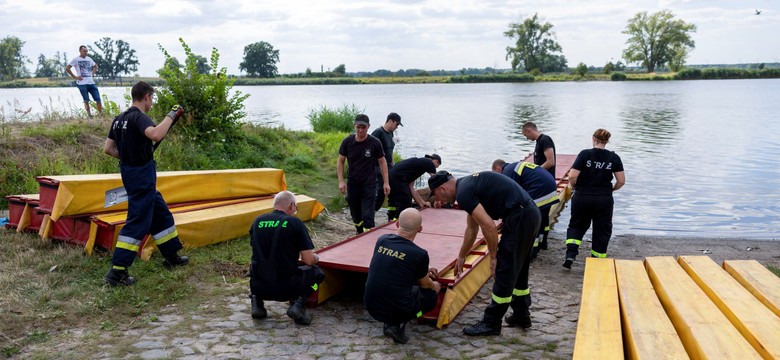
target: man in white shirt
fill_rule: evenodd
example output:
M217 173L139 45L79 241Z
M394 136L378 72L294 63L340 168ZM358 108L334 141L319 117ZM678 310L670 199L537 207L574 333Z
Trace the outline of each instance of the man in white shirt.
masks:
M84 107L89 117L92 117L89 102L89 95L91 94L92 98L96 103L97 110L102 114L102 103L99 91L93 79L94 74L98 68L97 64L91 58L87 56L88 51L86 46L82 45L79 48L80 55L74 58L66 67L66 72L75 80L84 102ZM76 76L72 70L74 67L76 71Z

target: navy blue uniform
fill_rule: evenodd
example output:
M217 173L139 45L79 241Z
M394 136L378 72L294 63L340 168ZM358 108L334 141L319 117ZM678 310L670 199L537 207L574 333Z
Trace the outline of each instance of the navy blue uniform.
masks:
M526 162L517 162L503 165L501 173L515 180L533 199L541 211L541 221L538 233L542 238L541 242L546 246L547 236L550 230L549 221L549 216L550 208L555 204L559 202L557 191L557 185L554 178L549 172L537 165ZM538 237L534 244L534 252L538 251L539 242Z
M539 227L540 219L540 212L530 196L515 182L503 175L488 171L460 178L456 182L456 199L461 209L471 214L480 203L493 220L502 219L503 223L501 237L498 246L496 271L491 304L486 308L483 320L487 324L500 327L501 320L510 305L516 313L527 313L530 302L530 290L528 286L528 272L521 271L530 259L531 249Z
M393 133L385 131L383 127L381 126L374 130L371 135L377 138L381 142L385 156L388 172L394 165L393 153L395 144ZM380 170L377 165L376 170L376 181L377 183L376 188L375 211L378 211L381 207L385 200L383 185L383 181Z
M347 173L347 199L352 219L358 234L375 226L374 217L375 212L376 184L377 171L376 166L377 160L385 156L382 146L379 140L369 134L364 141L357 142L355 134L349 134L342 142L339 149L339 155L345 156L348 164Z
M407 208L412 207L412 196L409 184L413 182L425 173L430 173L432 174L436 172L436 166L430 158L418 158L414 157L401 161L389 171L389 181L391 189L388 201L388 220L391 221L397 219L400 213Z
M624 171L622 161L616 153L605 149L593 148L581 151L571 167L580 171L572 198L571 217L567 233L567 258L574 258L578 253L578 247L582 244L582 239L592 222L593 226L592 237L592 256L602 258L606 257L608 244L612 233L612 219L614 203L612 192L612 186L613 173Z
M396 234L385 234L378 238L369 267L364 296L364 305L371 316L379 321L392 324L399 324L419 317L435 307L438 297L437 293L433 290L420 288L418 280L428 275L429 266L429 257L427 251L421 248L412 242Z
M542 165L547 159L544 150L549 148L553 148L553 156L555 157L557 153L556 152L554 143L551 137L544 134L540 134L536 141L534 152L534 163L537 165ZM555 165L549 169L547 169L550 174L555 178L555 173L556 167Z
M288 301L299 297L308 298L317 288L318 284L324 280L324 273L316 266L298 266L298 259L301 251L315 249L306 228L300 219L286 214L278 209L270 213L258 216L250 227L249 231L252 250L250 287L252 294L264 300Z
M151 118L136 107L132 107L114 119L108 137L116 142L120 158L120 170L123 183L128 196L128 211L126 224L120 231L112 260L115 269L125 269L133 263L141 243L147 234L151 234L158 248L164 257L174 257L182 247L179 240L173 217L162 196L156 189L156 164L153 158L153 142L143 134L147 128L155 125Z

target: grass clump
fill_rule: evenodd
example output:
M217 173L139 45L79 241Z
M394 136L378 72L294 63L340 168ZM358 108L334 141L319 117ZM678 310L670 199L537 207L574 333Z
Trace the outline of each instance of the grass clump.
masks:
M309 114L307 117L315 133L338 132L344 132L351 133L354 126L354 120L357 115L362 112L354 103L350 105L344 105L335 109L331 109L325 106L310 110Z

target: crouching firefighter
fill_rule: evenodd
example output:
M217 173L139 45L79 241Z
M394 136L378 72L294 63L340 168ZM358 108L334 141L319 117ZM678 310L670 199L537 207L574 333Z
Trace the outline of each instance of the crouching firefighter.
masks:
M262 300L285 301L292 301L286 313L296 324L309 325L312 320L306 309L306 301L326 276L316 264L320 258L312 251L314 247L306 227L301 220L294 216L297 212L297 202L294 194L288 191L282 191L275 195L273 205L275 211L257 217L249 229L252 252L250 272L251 314L254 319L262 319L268 316ZM298 266L299 255L304 265Z
M131 88L132 106L113 120L104 147L105 153L119 159L121 176L128 198L128 208L126 224L121 230L113 253L112 266L104 279L109 286L132 285L136 280L128 275L128 268L132 265L143 239L150 234L164 258L163 265L167 268L185 265L190 261L187 257L178 255L178 251L182 248L171 212L161 194L156 188L156 163L153 157L155 147L167 134L170 128L184 111L179 105L175 106L160 124L156 125L146 113L152 108L154 91L153 87L140 80Z

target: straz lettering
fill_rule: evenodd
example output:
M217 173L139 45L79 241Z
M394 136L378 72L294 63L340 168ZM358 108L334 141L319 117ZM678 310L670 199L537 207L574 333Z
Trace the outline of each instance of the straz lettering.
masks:
M279 220L273 221L275 220L267 220L265 221L259 221L257 227L258 228L274 228L279 227L280 223L282 228L286 228L287 223L288 221L284 220L286 221L280 222Z
M586 167L591 168L591 167L595 167L595 169L604 169L611 170L612 168L612 163L610 162L603 162L587 160L586 163Z
M377 250L377 252L382 254L385 255L394 257L400 260L405 260L405 258L406 254L402 252L398 252L398 251L383 247L384 246L379 246Z

